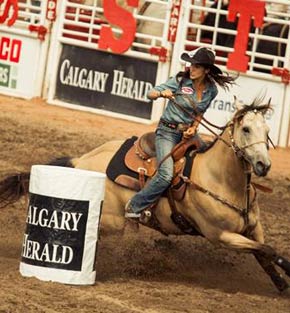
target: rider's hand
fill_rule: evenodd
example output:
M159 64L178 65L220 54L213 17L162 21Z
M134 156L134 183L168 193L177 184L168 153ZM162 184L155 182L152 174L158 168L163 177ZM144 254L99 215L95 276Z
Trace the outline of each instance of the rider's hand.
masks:
M196 131L196 127L190 127L185 131L183 133L183 138L185 139L189 139L193 136L195 135Z
M173 93L170 89L167 89L160 92L160 97L169 98L167 99L172 99L174 98Z

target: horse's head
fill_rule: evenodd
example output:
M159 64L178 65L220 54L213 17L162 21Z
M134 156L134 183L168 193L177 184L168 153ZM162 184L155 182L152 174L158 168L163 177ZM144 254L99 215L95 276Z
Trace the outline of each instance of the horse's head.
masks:
M268 138L269 128L265 121L265 114L270 108L270 101L266 105L261 105L255 100L251 105L247 106L243 105L236 100L237 111L233 118L231 136L232 143L235 150L239 154L248 162L251 164L254 172L257 176L265 176L268 172L271 166L271 162L268 151Z

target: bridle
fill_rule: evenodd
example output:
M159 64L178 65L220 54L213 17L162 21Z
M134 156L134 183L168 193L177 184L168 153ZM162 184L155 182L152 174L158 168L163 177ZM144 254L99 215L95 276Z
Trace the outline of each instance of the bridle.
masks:
M241 147L237 145L234 139L234 127L235 123L233 119L232 121L230 121L228 125L229 129L228 133L229 131L230 144L228 144L232 149L237 156L238 158L242 158L246 161L247 161L247 157L245 151L248 148L261 143L265 144L267 148L268 151L269 147L269 141L275 149L275 147L272 141L268 135L267 136L268 141L262 140L261 140L244 145ZM255 110L246 112L253 112L256 114L259 112L255 109ZM244 117L246 114L243 115L243 116Z

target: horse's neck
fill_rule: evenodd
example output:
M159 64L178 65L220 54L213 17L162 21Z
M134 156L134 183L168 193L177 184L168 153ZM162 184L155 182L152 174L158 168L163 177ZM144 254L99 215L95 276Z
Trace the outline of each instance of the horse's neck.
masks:
M221 136L224 141L218 140L208 151L203 154L200 154L196 160L195 166L192 172L192 179L195 180L197 179L206 183L211 184L214 186L217 185L228 186L228 188L232 190L236 190L243 189L245 185L245 175L242 161L236 156L232 148L228 146L225 142L230 143L230 139L228 130L227 128Z

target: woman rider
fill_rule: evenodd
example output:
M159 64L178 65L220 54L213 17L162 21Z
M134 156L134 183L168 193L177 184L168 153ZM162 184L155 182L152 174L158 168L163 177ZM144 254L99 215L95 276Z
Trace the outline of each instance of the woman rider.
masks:
M185 71L179 73L174 77L169 78L166 82L155 87L148 92L147 97L152 100L162 97L169 99L166 109L162 115L156 130L156 138L155 142L157 162L161 163L155 176L137 193L130 199L126 205L125 212L125 217L139 219L143 210L153 207L165 190L170 186L174 171L174 162L171 156L165 158L180 141L184 138L189 138L194 135L197 136L196 129L201 118L210 105L211 101L215 98L218 92L217 85L226 89L234 83L235 79L227 73L224 74L215 64L215 54L213 50L203 47L201 47L188 53L183 53L180 58L187 62ZM174 104L174 96L184 110L181 109Z

